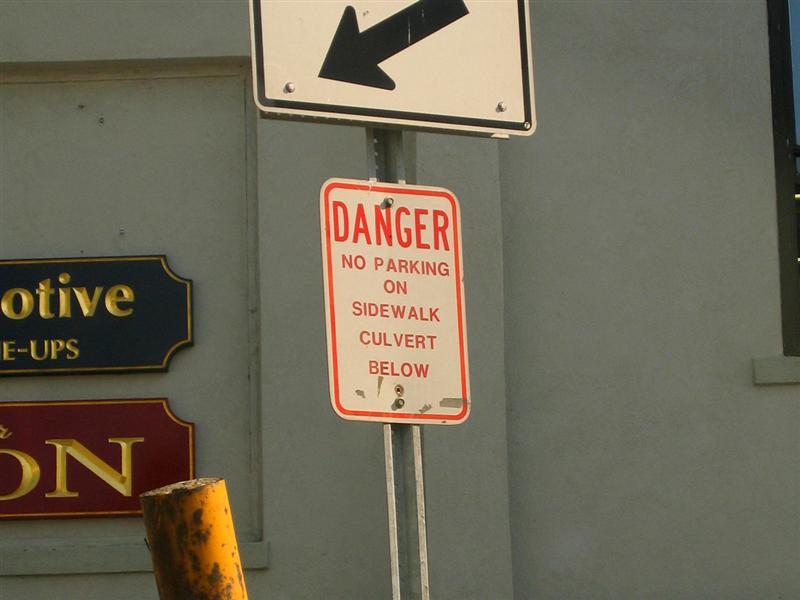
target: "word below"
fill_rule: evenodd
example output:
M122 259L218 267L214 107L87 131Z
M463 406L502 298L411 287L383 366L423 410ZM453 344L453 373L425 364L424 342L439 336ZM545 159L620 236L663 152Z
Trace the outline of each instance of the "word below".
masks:
M379 303L356 301L352 301L352 312L355 317L361 316L389 318L431 322L440 322L439 313L439 307L432 307L400 305L387 303Z
M369 360L369 375L395 376L427 378L430 364L425 363L417 363L403 362L398 364L393 361L387 361Z

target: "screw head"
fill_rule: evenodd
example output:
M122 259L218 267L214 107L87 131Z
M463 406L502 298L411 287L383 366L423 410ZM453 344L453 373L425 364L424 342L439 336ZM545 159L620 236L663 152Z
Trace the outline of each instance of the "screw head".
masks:
M500 113L508 111L507 110L507 106L505 102L501 101L497 103L496 108L496 112Z
M287 93L291 93L295 92L296 88L295 84L292 82L287 82L284 87L284 92Z
M398 396L402 396L403 392L404 392L404 388L402 385L398 384L394 387L395 394Z

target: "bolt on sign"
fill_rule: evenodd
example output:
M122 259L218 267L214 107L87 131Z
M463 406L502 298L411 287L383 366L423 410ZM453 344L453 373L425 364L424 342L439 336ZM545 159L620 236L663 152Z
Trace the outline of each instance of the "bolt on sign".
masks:
M180 349L192 344L191 282L176 275L169 267L165 256L128 256L107 258L0 260L0 375L18 375L161 371L167 370L172 356Z
M532 134L535 125L529 1L525 0L427 0L408 1L344 0L314 0L301 2L250 0L251 46L255 100L263 115L286 118L341 120L499 136Z
M331 402L336 413L344 419L413 424L459 424L469 416L470 404L467 341L463 280L460 208L455 194L443 188L330 178L321 189L321 229Z
M0 402L0 519L64 517L98 517L142 514L137 496L147 490L194 477L194 425L176 418L165 399L134 399L124 400Z

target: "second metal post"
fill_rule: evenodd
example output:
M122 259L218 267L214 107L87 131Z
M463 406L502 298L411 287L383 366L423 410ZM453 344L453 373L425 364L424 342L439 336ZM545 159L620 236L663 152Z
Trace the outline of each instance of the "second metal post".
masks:
M383 424L388 511L390 558L393 600L430 600L429 586L422 442L422 431L419 426L400 424ZM369 177L380 181L406 184L403 138L403 132L398 130L367 129L367 150Z

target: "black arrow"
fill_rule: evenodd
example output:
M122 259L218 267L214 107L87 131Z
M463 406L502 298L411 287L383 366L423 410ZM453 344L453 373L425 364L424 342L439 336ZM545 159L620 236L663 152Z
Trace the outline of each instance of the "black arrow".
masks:
M378 64L449 25L469 13L463 0L420 0L360 33L355 10L351 5L345 8L318 77L389 90L395 89L395 82L380 68Z

